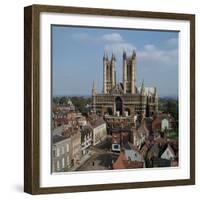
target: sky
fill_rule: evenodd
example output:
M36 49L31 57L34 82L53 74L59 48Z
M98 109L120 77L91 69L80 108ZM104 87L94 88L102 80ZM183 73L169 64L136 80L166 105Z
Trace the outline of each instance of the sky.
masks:
M103 85L103 56L105 51L110 58L113 52L116 57L116 64L117 82L122 82L122 58L123 50L125 50L129 56L135 49L136 53L137 64L136 71L136 83L139 88L143 80L146 87L157 87L158 95L161 97L178 97L178 32L172 31L157 31L129 29L98 28L80 27L58 26L52 25L52 73L53 81L52 88L53 96L72 95L91 95L92 86L94 80L97 88L97 93L101 93Z

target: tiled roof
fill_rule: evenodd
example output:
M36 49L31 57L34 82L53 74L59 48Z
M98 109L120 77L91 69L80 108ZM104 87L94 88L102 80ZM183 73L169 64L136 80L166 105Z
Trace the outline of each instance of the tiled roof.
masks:
M144 162L142 161L137 161L127 160L127 159L124 153L122 152L121 152L118 158L114 164L113 165L113 169L126 169L139 168L143 168L144 164Z
M98 118L89 120L89 124L90 124L92 128L95 128L101 125L107 123L102 119L104 118L99 117Z
M125 170L126 169L141 168L145 167L144 166L144 162L140 161L124 161Z

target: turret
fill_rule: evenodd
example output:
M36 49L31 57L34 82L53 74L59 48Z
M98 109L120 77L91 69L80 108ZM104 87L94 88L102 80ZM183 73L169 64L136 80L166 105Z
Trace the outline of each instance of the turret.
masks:
M142 97L145 93L144 83L144 79L143 79L140 91L140 95L142 95Z
M112 53L111 61L116 61L115 55Z
M92 107L94 112L96 112L96 86L94 81L93 80L92 94Z
M116 84L116 71L115 67L116 63L116 59L113 53L111 59L112 74L112 86L113 88Z
M126 89L127 77L127 64L126 57L127 59L126 54L126 53L127 52L123 51L123 81L124 93L126 93Z
M108 57L107 52L104 52L103 60L108 60Z
M104 52L103 61L103 93L106 94L107 92L106 84L107 70L106 71L108 61L108 57L106 52Z
M155 104L156 104L155 107L155 111L158 112L158 101L159 99L156 87L154 88L154 92Z
M132 71L131 76L131 93L134 94L135 94L136 90L135 92L136 84L136 54L135 50L133 50L132 57L132 68L131 73Z
M132 57L132 59L135 59L136 58L136 54L135 50L133 50Z
M123 51L123 58L125 61L126 57L126 53L127 52Z
M96 88L95 81L93 81L92 94L92 96L95 96L96 94Z

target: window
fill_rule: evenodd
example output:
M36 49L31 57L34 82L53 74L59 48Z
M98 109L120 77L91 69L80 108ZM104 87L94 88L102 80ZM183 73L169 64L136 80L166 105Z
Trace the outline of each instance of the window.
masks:
M62 168L66 167L65 166L65 160L66 159L62 158Z
M67 156L67 165L71 164L70 163L69 156Z
M167 156L169 156L169 151L166 152Z
M69 152L69 144L66 144L66 152Z
M56 157L56 150L54 148L53 153L53 157Z
M57 164L57 171L61 170L60 169L60 163L58 159Z
M63 145L61 149L62 154L66 153L65 152L65 147Z
M59 157L60 155L60 150L57 146L56 152L56 156Z
M114 149L118 149L118 144L115 144L114 147Z

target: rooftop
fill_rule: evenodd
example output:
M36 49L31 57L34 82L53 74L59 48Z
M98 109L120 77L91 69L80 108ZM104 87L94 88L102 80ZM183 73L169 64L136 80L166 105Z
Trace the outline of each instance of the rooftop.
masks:
M53 138L53 144L57 143L66 139L68 138L62 135L54 135Z

